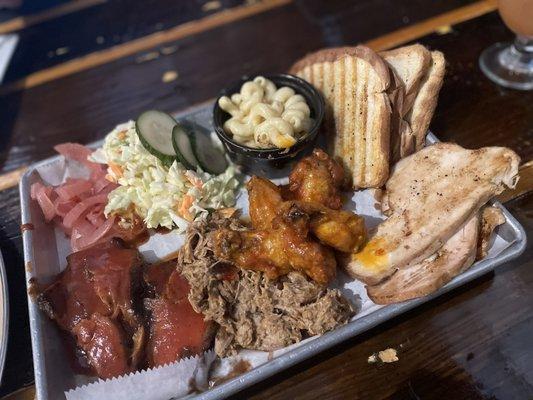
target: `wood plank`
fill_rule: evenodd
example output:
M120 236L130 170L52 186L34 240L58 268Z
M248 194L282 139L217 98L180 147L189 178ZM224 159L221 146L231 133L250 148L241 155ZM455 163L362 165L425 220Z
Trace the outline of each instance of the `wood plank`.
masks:
M33 384L32 386L18 390L6 396L2 397L2 400L34 400L36 395L35 387Z
M533 389L525 379L530 373L532 315L531 306L533 300L530 288L533 283L532 243L520 259L498 269L495 273L451 293L274 377L240 394L236 398L274 399L301 398L310 393L325 398L440 398L469 399L494 398L529 398ZM330 14L321 19L316 14L301 16L300 9L291 4L234 24L180 40L178 52L141 63L133 56L15 94L0 98L0 131L5 132L0 145L0 163L10 169L49 155L53 144L66 140L90 141L100 137L117 122L135 115L139 110L156 107L172 111L212 97L228 81L242 73L283 70L300 54L325 45L351 43L374 36L371 30L358 30L373 14L363 10L359 20L348 13ZM422 43L446 52L449 70L432 128L440 137L473 147L488 144L509 145L519 151L526 160L533 150L526 142L531 139L531 94L501 89L484 78L477 69L477 54L494 41L511 39L512 35L493 13L454 27L448 35L434 34L422 39ZM0 219L1 230L0 243L8 259L12 298L25 299L19 223L17 188L0 191L0 203L8 205ZM31 380L30 350L24 300L16 303L17 322L14 348L8 355L9 368L0 393L5 393ZM529 232L533 232L532 207L533 195L511 203L511 210L521 221ZM400 361L396 364L375 366L367 363L367 357L375 351L401 346ZM161 81L162 73L177 69L180 78L169 84ZM257 47L258 32L272 32L264 47ZM393 25L396 16L382 13L379 17ZM282 42L289 36L291 43Z
M533 160L531 160L520 166L519 174L520 178L517 185L514 189L508 189L501 194L502 195L497 196L498 201L505 203L526 195L533 191Z
M27 167L23 166L7 173L0 175L0 191L3 190L16 186L19 183L20 179L24 173L26 171Z
M263 400L304 399L311 390L316 399L351 399L396 400L419 399L430 400L451 399L455 400L530 399L533 392L533 385L530 376L530 361L533 356L533 338L531 334L533 327L533 293L530 289L533 284L533 246L530 242L523 256L470 283L348 341L272 377L238 394L235 399ZM531 214L533 195L511 207L511 211L520 221L528 232L533 232L533 218ZM399 361L391 364L368 364L368 357L374 353L389 348L397 348Z
M0 213L0 246L5 266L9 296L9 327L8 346L0 391L1 396L33 383L33 367L26 292L25 285L25 273L20 226L20 203L18 187L0 191L0 204L2 204L2 213Z
M465 18L465 15L473 15L471 10L482 10L482 4L487 3L484 1L473 4L474 7L468 6L459 8L463 12L452 12L459 18ZM15 173L4 178L0 177L0 190L4 187L8 187L17 183L17 177L23 172L19 171L18 173ZM445 13L441 15L446 16L444 17L440 16L428 19L418 24L415 24L415 26L422 25L426 27L428 26L432 26L434 31L439 25L435 23L431 24L426 21L444 21L442 20L450 21L449 16L448 18L449 13ZM380 39L377 39L368 43L379 43ZM155 52L155 56L158 57L160 56L158 52ZM469 11L465 13L464 10L468 8ZM403 30L396 31L400 33L404 31ZM425 32L422 30L417 30L420 32ZM391 35L386 35L384 36L388 37ZM404 38L407 36L401 36ZM322 40L328 40L326 38Z
M222 88L242 74L285 71L293 61L308 52L329 45L341 45L364 41L391 26L401 26L407 21L421 20L463 1L437 0L428 8L421 8L419 3L408 0L389 0L367 1L356 4L340 0L328 2L316 7L288 4L245 19L169 43L164 47L177 48L172 54L164 53L162 48L158 47L25 90L0 97L0 127L4 140L0 145L0 172L6 172L53 155L52 145L68 139L87 143L100 138L117 123L134 117L146 107L175 111L213 97ZM168 83L161 82L162 75L169 70L179 71L178 80ZM384 13L379 10L388 9L394 5L401 9L402 13ZM140 59L147 54L156 56L150 60ZM43 139L51 146L39 145ZM270 32L266 41L264 32ZM370 23L368 15L374 16ZM357 29L352 28L357 20Z
M522 158L523 163L533 159L533 92L511 90L498 86L485 77L478 65L478 58L483 50L498 41L512 41L515 35L502 23L498 14L494 12L456 26L447 34L434 33L424 38L422 43L445 54L447 61L446 74L436 110L430 128L442 141L453 141L468 148L476 148L482 146L508 146L517 152Z
M29 27L49 20L55 18L106 2L108 0L77 0L68 2L35 14L17 17L2 23L0 23L0 34L5 34L15 32Z
M211 14L246 4L246 0L224 0L213 2L206 0L147 0L135 3L133 7L130 0L113 0L52 19L18 31L19 40L15 52L4 77L3 84L16 81L36 72L86 55L97 51L101 51L158 32L167 30L184 23L196 20Z
M421 22L376 38L367 42L366 45L377 51L393 48L434 32L441 28L449 29L453 25L481 16L497 9L497 0L482 0L473 4L462 7L426 20Z
M196 21L192 21L168 30L151 34L124 44L90 54L86 56L63 63L57 66L42 70L29 75L23 79L0 86L0 96L4 95L13 91L31 88L53 80L73 74L137 53L145 51L157 46L224 25L289 3L292 0L270 0L243 6L207 16Z
M213 2L206 0L149 0L135 3L135 14L124 17L124 10L130 10L131 6L128 0L114 0L48 21L19 31L19 41L14 55L4 77L4 84L16 82L32 74L90 54L132 41L153 33L170 29L180 24L201 18L212 13L230 9L248 3L244 0L224 0ZM336 0L327 2L307 1L299 5L302 12L322 30L327 40L325 45L333 45L341 39L348 43L361 39L361 32L379 32L388 31L427 18L429 9L419 0L413 0L407 8L400 3L395 6L396 12L382 15L381 10L391 8L390 0L361 0L356 3L345 0ZM438 0L432 4L431 16L471 2L474 0ZM356 17L363 14L370 15L370 18L359 19L357 29L343 21L351 21L350 17Z

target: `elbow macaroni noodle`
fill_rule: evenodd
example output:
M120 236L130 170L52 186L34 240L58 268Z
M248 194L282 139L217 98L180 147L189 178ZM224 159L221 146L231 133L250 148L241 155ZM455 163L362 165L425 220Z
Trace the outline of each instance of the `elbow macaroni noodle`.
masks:
M310 117L310 109L303 96L296 94L292 88L286 87L277 88L273 82L259 75L252 81L245 82L242 86L240 92L234 94L230 97L224 96L219 99L219 107L232 116L224 124L224 130L231 135L236 142L254 148L288 148L295 144L297 139L309 132L313 121Z

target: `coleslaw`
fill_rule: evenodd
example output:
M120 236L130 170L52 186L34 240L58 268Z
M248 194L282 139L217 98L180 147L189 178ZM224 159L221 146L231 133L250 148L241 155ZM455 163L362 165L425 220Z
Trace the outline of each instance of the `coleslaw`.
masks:
M121 224L127 226L131 221L132 210L142 219L148 228L162 227L184 231L190 222L207 215L209 210L235 206L238 182L235 176L235 167L230 165L222 175L214 176L200 170L194 171L188 170L175 160L170 167L163 164L158 158L147 151L140 141L136 132L134 120L119 125L106 136L103 147L97 150L90 156L90 161L108 164L108 179L121 185L109 194L105 212L106 216L115 215L121 217Z

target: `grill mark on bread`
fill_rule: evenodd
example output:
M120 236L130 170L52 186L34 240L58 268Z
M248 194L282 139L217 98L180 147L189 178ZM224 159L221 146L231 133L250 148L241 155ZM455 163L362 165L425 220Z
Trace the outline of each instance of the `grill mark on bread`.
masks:
M305 69L308 66L317 63L330 62L334 62L347 56L359 58L367 61L374 70L380 79L380 91L385 91L390 83L390 78L387 65L374 51L367 47L363 46L357 46L355 47L344 47L323 49L307 55L294 64L290 69L291 73Z
M344 147L344 157L350 165L352 169L355 158L354 150L355 140L355 101L356 79L355 72L356 74L356 63L352 57L345 57L346 69L345 84L346 102L344 110L346 114L344 118L345 122L344 131L344 136L348 139L346 144Z
M314 64L312 67L312 71L311 82L313 82L316 88L322 93L324 93L324 87L323 74L322 76L323 70L323 66L320 64ZM324 102L327 103L325 96L323 96L324 98ZM327 119L327 115L326 113L326 117Z
M307 79L323 94L326 105L326 129L328 136L328 147L333 156L341 161L349 172L355 187L377 187L383 184L388 175L390 108L388 101L384 93L390 85L389 69L384 61L370 49L363 46L319 50L305 57L294 64L290 71L297 74L301 71L306 71L315 64L320 64L322 69L314 68L314 74ZM364 82L370 78L372 82Z
M363 126L360 116L363 113L364 101L363 102L364 94L361 89L360 84L361 80L364 79L361 75L361 60L357 60L355 75L355 85L354 100L356 103L355 115L354 116L356 120L355 128L353 133L354 137L355 147L351 150L354 154L353 172L354 180L354 185L357 185L361 183L361 172L360 163L364 156L364 149L359 142L361 141L364 124Z
M302 72L298 74L301 77L309 82L311 82L310 75L309 71L311 67L306 67Z
M334 73L334 102L333 106L334 134L333 142L334 144L334 155L337 156L337 155L342 157L342 135L338 133L343 131L340 130L342 126L340 122L341 118L340 111L343 105L342 89L343 85L342 64L342 59L333 63Z
M326 108L326 132L328 136L328 149L331 154L334 154L334 146L330 145L335 134L333 120L332 122L333 115L333 111L332 106L334 99L334 83L333 68L333 64L328 62L329 63L324 63L324 78L323 87L321 88L325 98Z
M367 164L372 162L374 159L373 148L372 144L374 139L374 135L368 135L368 129L369 113L373 113L370 105L370 101L373 95L374 94L369 94L368 85L370 72L369 68L364 68L364 81L362 93L363 93L363 102L366 102L366 107L362 107L365 112L363 112L360 118L363 129L360 135L361 137L362 156L361 161L361 175L360 180L364 185L368 185L370 181L367 176L368 171L372 172L372 168L367 168Z

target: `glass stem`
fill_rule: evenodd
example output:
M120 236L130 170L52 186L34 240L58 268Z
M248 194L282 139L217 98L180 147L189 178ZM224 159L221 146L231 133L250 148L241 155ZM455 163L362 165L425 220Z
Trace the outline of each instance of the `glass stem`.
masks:
M514 42L514 48L520 53L528 53L533 54L533 38L520 35L517 35Z

